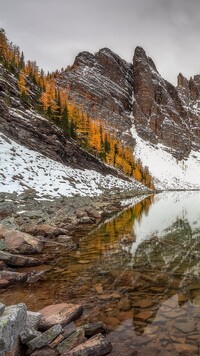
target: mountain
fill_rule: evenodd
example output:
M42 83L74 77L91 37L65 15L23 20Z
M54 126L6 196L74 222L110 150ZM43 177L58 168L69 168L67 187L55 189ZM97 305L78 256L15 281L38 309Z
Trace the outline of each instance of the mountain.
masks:
M0 192L16 192L20 193L28 189L33 189L41 196L50 196L97 195L107 192L118 192L122 190L147 190L141 184L132 179L130 179L115 169L101 162L98 158L84 150L71 138L64 135L62 130L54 125L42 115L38 114L34 107L37 95L37 87L29 81L29 85L31 93L29 97L29 104L28 108L22 104L17 78L0 63L0 159L1 163L0 168Z
M136 47L132 64L126 62L110 50L105 47L95 54L83 52L77 56L72 67L60 73L57 79L57 84L65 88L68 92L69 100L74 100L90 117L103 119L108 130L115 128L120 139L131 147L136 157L140 159L143 165L148 167L157 188L174 189L200 189L199 176L200 170L200 78L199 74L188 80L182 74L178 75L177 87L164 80L157 70L153 60L149 58L141 47Z

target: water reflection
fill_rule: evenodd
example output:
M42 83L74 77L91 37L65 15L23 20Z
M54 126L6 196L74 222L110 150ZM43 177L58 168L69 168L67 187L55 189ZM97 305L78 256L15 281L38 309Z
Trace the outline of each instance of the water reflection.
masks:
M14 287L3 294L1 299L7 303L25 301L30 308L37 310L47 304L72 300L84 304L85 313L80 321L81 324L86 320L103 320L110 331L109 337L114 344L113 355L176 355L180 354L189 355L198 355L199 350L200 316L200 262L199 258L200 246L200 192L170 192L158 194L154 197L148 197L141 202L123 212L80 240L80 250L69 253L62 251L57 261L50 271L46 273L43 281L24 287Z

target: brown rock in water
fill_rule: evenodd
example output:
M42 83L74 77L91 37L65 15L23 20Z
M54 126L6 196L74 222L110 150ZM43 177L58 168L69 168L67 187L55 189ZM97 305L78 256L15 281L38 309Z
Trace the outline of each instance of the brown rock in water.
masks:
M153 306L153 304L154 304L152 299L145 299L143 300L139 300L136 302L132 303L132 306L138 308L138 307L141 308L145 308Z
M176 351L180 354L187 355L197 355L198 353L198 347L194 345L190 344L181 344L175 343L174 342L173 347L175 350Z
M110 341L106 340L106 339L103 335L99 334L91 338L84 343L79 345L67 353L64 353L63 356L87 356L91 355L98 356L102 356L107 354L112 351L112 346Z
M136 315L135 315L134 319L138 320L145 321L152 317L154 313L153 311L145 310L146 311L142 311Z
M43 248L43 244L38 240L29 234L14 230L7 230L4 234L6 249L7 250L14 253L28 254L32 254L39 253L41 252Z
M60 303L62 304L57 304L48 306L39 311L41 314L41 318L39 322L39 329L41 329L45 330L55 324L67 325L65 324L67 324L81 315L83 311L83 307L80 305L71 304L67 303Z

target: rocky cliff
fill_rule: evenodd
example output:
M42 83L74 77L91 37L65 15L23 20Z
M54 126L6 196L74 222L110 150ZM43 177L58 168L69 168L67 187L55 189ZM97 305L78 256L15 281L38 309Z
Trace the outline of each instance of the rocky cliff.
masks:
M127 63L109 49L105 48L94 54L83 52L77 56L73 65L70 70L62 72L58 81L59 85L66 87L69 93L69 99L74 99L78 104L82 105L85 111L91 116L95 118L99 117L105 120L110 128L116 127L119 134L128 144L134 146L134 141L130 132L133 122L139 136L145 140L155 144L161 143L179 160L189 155L191 149L199 150L200 146L200 108L199 104L200 94L200 76L196 76L192 79L188 80L179 73L178 80L178 86L175 87L161 77L152 59L147 56L145 52L141 47L137 47L135 51L132 64Z

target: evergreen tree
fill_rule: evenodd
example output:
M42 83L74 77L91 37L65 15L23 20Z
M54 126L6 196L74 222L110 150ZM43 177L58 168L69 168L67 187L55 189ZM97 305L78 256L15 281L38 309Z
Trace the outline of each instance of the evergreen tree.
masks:
M74 135L73 129L69 123L69 117L67 105L66 105L61 115L61 127L63 130L67 135L71 135L71 133Z

